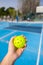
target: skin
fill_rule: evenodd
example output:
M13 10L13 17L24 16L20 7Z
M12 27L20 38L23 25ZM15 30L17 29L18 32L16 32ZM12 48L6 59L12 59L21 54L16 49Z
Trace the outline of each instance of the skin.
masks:
M0 64L1 65L13 65L15 61L19 56L20 58L20 56L24 50L25 49L26 45L24 45L24 48L16 49L13 44L13 39L16 37L12 37L10 41L9 42L8 52Z

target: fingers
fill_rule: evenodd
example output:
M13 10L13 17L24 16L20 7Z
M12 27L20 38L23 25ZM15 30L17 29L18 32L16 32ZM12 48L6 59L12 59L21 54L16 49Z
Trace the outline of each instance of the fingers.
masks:
M17 57L19 57L22 53L24 50L25 49L21 48L17 50L16 53Z
M10 39L10 43L13 41L14 37L13 37Z
M13 42L13 41L16 36L14 37L12 37L9 42L9 46L12 47L14 47Z
M24 50L24 48L19 48L21 49L17 49L14 55L16 55L13 57L17 59L19 56L20 58L20 56Z
M11 38L10 41L10 42L14 42L13 41L16 36L15 36Z
M24 44L24 47L26 47L26 44Z
M26 48L26 44L25 43L24 48L21 48L17 49L16 53L18 57L20 56L25 49Z
M27 45L25 43L23 48L25 49Z

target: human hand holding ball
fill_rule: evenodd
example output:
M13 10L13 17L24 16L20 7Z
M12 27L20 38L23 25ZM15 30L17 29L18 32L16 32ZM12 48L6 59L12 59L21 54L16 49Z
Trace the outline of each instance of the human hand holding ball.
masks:
M22 53L26 47L26 38L22 35L18 36L12 37L9 43L9 46L8 51L9 55L13 58L13 61L17 59Z
M16 59L21 55L24 50L26 46L26 38L22 35L18 36L16 36L11 38L8 44L9 44L8 47L8 52L1 63L0 64L3 65L13 65Z

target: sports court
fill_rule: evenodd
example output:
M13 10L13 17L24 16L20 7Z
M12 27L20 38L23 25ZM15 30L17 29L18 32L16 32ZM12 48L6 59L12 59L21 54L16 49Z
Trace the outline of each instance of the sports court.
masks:
M34 23L35 24L31 23L14 23L4 22L0 22L0 63L8 51L8 44L11 37L18 35L22 35L26 36L27 40L27 46L25 50L21 56L20 55L20 59L19 57L14 64L15 65L43 65L43 24L36 23L38 24Z

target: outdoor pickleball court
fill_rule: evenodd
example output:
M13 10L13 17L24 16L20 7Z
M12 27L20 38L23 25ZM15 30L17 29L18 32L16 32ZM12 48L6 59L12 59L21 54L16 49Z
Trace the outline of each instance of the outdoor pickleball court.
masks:
M6 54L7 54L8 50L8 45L9 41L12 36L21 35L22 35L26 36L27 40L27 46L25 50L21 56L20 55L20 59L19 57L14 64L15 65L43 65L43 24L36 24L30 23L32 24L26 23L12 23L4 22L0 22L0 63Z

